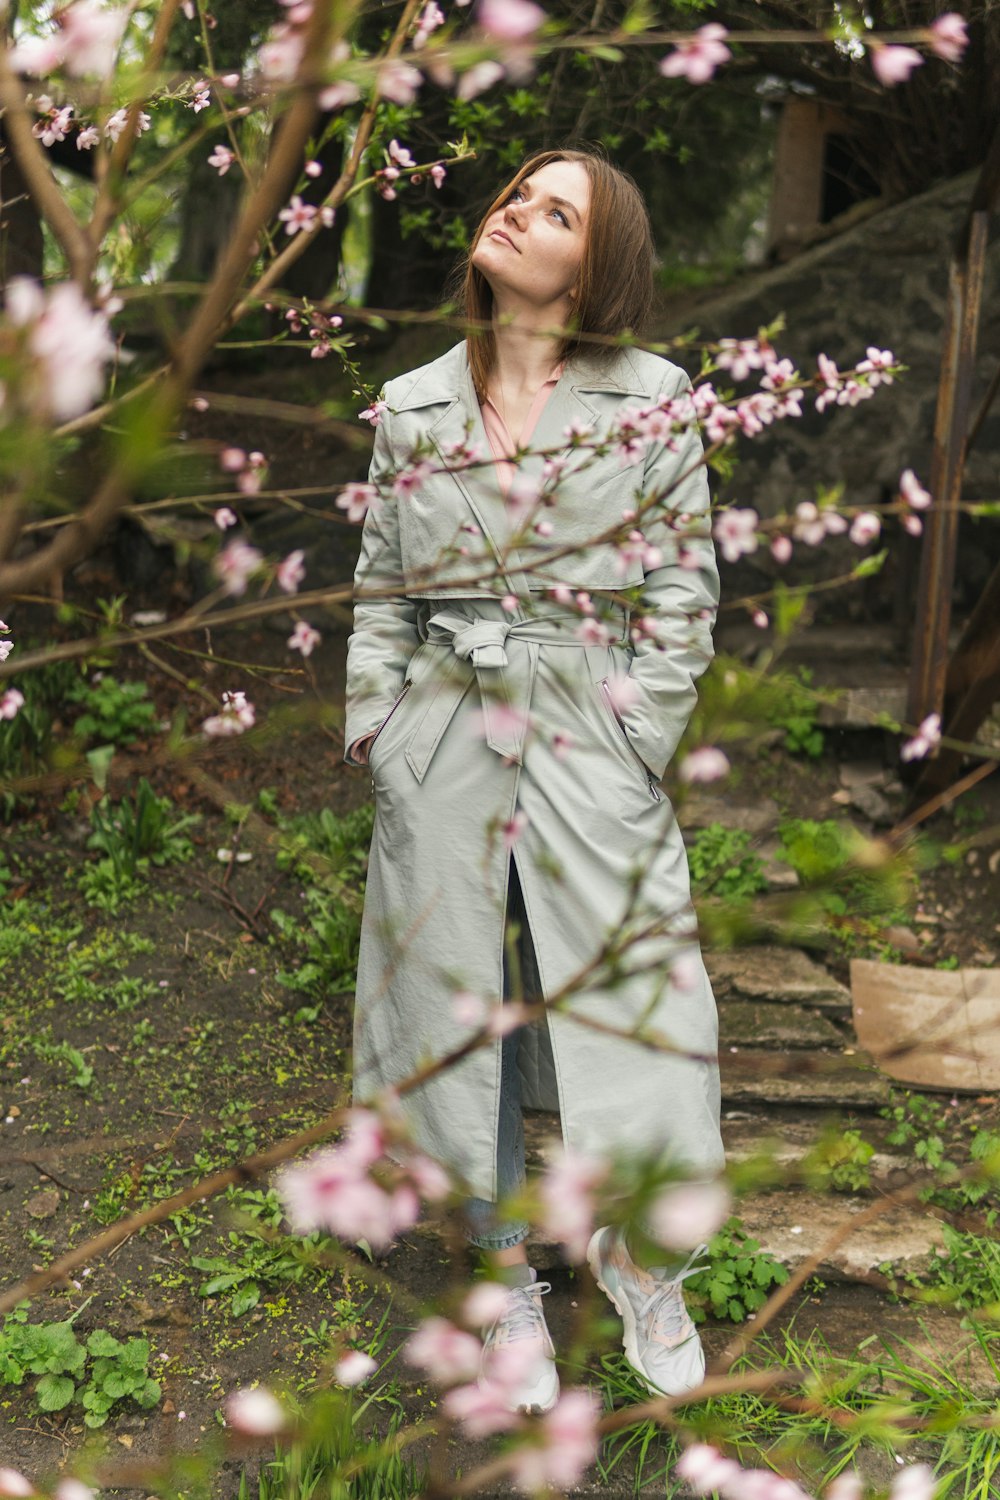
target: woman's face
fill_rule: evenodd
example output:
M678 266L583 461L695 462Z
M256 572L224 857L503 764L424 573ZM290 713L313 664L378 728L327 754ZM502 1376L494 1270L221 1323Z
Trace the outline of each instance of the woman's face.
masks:
M586 243L590 203L590 181L583 164L573 161L556 161L546 164L523 180L490 216L472 256L472 263L484 276L501 303L513 298L540 309L565 304L576 283Z

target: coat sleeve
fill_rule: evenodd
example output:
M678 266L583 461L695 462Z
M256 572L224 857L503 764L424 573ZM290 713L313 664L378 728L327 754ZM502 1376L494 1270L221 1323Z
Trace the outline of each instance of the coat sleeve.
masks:
M643 483L644 495L663 495L662 505L648 510L642 529L649 542L662 550L663 563L646 574L643 590L643 611L656 636L643 635L635 644L629 675L639 689L635 702L622 713L624 727L638 755L659 779L673 757L697 700L696 682L713 657L712 631L719 600L719 578L710 528L707 467L699 462L704 449L696 423L677 438L676 451L659 442L647 457ZM670 513L692 517L684 549L691 567L678 562L678 541L685 536L686 524L674 529L669 523ZM687 374L675 370L662 395L675 398L691 388Z
M376 486L378 495L365 516L360 555L355 574L354 628L348 646L345 725L345 759L355 764L349 749L358 741L378 729L402 691L409 660L419 643L416 602L405 596L396 498L392 493L392 478L395 470L390 431L391 415L386 412L376 430L369 482ZM381 597L364 597L377 592Z

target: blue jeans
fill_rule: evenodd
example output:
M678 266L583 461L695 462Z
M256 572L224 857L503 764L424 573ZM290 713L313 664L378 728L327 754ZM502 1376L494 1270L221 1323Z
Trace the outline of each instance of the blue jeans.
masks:
M523 1030L522 1026L501 1039L501 1076L496 1158L498 1200L502 1200L519 1189L525 1181L525 1147L518 1054ZM525 998L541 996L541 985L516 865L512 859L510 864L503 969L503 999L510 1000L517 988ZM475 1197L466 1200L464 1210L467 1223L466 1236L470 1243L485 1250L501 1250L520 1244L529 1236L530 1225L522 1220L502 1221L498 1219L496 1203ZM507 944L511 936L510 929L516 929L515 944L520 983L517 987L511 974Z

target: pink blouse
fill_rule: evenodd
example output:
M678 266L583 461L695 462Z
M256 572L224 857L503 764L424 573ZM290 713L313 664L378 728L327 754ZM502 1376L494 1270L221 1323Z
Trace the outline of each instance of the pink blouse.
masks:
M562 374L563 365L559 365L536 393L517 442L513 439L499 410L488 396L481 403L483 422L494 458L496 472L502 494L506 498L516 473L515 464L510 461L517 449L526 447L530 441L539 419L553 389Z

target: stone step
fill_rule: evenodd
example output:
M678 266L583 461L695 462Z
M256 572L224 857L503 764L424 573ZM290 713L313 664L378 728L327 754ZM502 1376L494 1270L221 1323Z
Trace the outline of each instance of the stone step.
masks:
M721 1126L727 1161L737 1164L763 1153L780 1168L792 1169L817 1145L827 1130L830 1122L815 1114L778 1119L772 1114L742 1109L724 1111ZM854 1127L875 1151L866 1165L873 1178L898 1182L913 1166L911 1159L894 1153L884 1140L891 1127L889 1122L870 1117ZM846 1122L840 1121L840 1128L848 1128Z
M791 1104L802 1107L840 1109L852 1108L870 1110L889 1103L890 1081L877 1071L866 1054L802 1049L783 1053L772 1050L726 1047L720 1053L723 1104Z
M738 1213L747 1232L767 1251L792 1270L821 1250L846 1223L859 1218L876 1200L845 1194L820 1194L797 1190L789 1192L775 1191L749 1194L739 1201ZM918 1275L926 1271L933 1251L944 1247L940 1221L919 1207L896 1206L861 1224L844 1241L824 1252L818 1275L835 1278L865 1280L884 1263Z
M754 945L733 950L705 950L704 958L717 1000L733 998L774 1002L791 1002L825 1011L849 1015L851 1010L850 990L800 949L768 945Z
M843 1047L845 1040L844 1033L825 1015L793 1003L754 1002L741 1000L721 1000L718 1005L721 1046L734 1045L756 1047L771 1045L782 1048L806 1048Z

